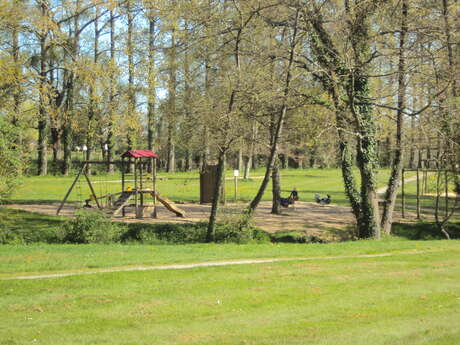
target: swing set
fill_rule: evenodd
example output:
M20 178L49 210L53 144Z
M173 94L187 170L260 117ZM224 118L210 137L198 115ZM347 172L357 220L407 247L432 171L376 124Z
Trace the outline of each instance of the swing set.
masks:
M92 208L94 203L97 208L104 211L113 216L117 216L120 214L125 217L127 208L134 208L136 218L143 219L148 208L153 209L150 215L153 218L157 218L157 201L163 204L167 210L173 213L178 217L186 217L185 212L179 208L172 202L158 193L156 186L156 160L159 156L155 152L148 150L129 150L121 155L121 161L80 161L81 166L75 178L58 208L56 214L59 214L75 186L77 185L77 190L81 194L80 180L83 175L89 187L90 194L83 207ZM91 164L96 164L109 165L107 164L119 165L121 170L121 192L109 193L106 187L106 193L98 196L86 168ZM134 172L134 188L127 186L126 175L131 166ZM149 179L147 166L151 166L151 175ZM153 199L153 203L147 203L149 198ZM147 186L151 182L151 189Z

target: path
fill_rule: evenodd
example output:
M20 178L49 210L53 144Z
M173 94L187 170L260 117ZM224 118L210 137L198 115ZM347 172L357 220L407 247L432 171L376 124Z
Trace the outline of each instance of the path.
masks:
M251 259L213 262L207 262L187 264L160 265L154 266L136 266L132 267L103 269L91 271L77 272L68 272L51 274L37 275L21 276L2 278L0 280L31 280L40 279L59 278L72 276L89 275L104 273L129 272L138 271L167 270L189 269L203 267L229 266L234 265L243 265L269 263L279 262L294 261L324 260L343 259L356 258L354 259L366 258L387 257L397 255L410 255L427 253L431 251L416 251L409 251L374 254L353 255L345 256L332 256L320 257L298 258L280 258L258 259Z
M387 186L383 186L383 187L378 188L376 192L378 193L376 194L384 194L386 192L387 188ZM417 180L417 176L411 176L413 177L405 178L405 183L407 183L412 182Z

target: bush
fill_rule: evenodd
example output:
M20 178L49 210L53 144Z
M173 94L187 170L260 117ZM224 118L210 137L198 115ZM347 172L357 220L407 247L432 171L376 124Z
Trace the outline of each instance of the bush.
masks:
M134 223L130 223L128 225L128 229L121 237L121 241L126 242L134 241L146 244L158 244L175 243L179 244L192 243L200 243L205 241L206 229L206 223L184 224L156 224Z
M280 232L272 234L271 237L272 242L279 243L277 242L290 243L322 243L325 241L320 238L314 235L310 235L305 232L301 231L290 231L288 232Z
M5 227L0 224L0 244L24 244L25 242L22 236L14 231L10 229Z
M76 212L76 217L66 222L63 227L59 235L62 242L67 243L76 243L80 244L97 243L106 243L119 242L123 231L124 226L123 225L111 222L110 218L101 212L92 210L81 210Z
M128 230L121 237L121 242L140 242L146 244L175 244L198 243L202 243L206 242L207 223L203 222L192 224L156 224L134 223L127 224ZM217 225L215 242L222 243L246 243L254 241L259 242L269 242L270 238L268 234L261 230L253 228L243 228L238 224L226 222Z

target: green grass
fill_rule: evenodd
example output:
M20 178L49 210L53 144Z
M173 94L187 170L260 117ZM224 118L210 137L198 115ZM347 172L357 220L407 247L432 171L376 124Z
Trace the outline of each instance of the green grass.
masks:
M51 245L2 247L0 269L2 277L14 276L21 272L33 273L143 264L163 264L257 257L302 257L310 260L236 266L209 267L179 270L110 273L37 280L0 280L0 344L159 344L232 344L268 344L272 345L321 344L346 345L353 344L418 345L422 344L457 345L460 338L459 323L460 294L458 287L460 276L460 241L364 241L322 245L318 244L250 245L125 246L71 246ZM360 258L355 256L361 254L392 252L393 256ZM420 253L410 255L402 253L415 250ZM348 256L327 260L328 256Z
M436 198L436 181L437 177L436 174L431 173L427 178L426 186L423 185L422 173L420 173L419 191L420 195L420 204L421 212L424 213L424 218L432 219L434 214ZM405 184L405 195L406 209L412 212L416 212L417 196L417 185L416 180ZM440 188L441 190L439 202L440 214L441 218L445 211L445 201L446 203L444 188L444 176L441 179L441 184ZM449 180L448 187L449 194L453 192L455 188L453 181ZM454 197L451 196L447 198L449 207L454 206ZM401 206L401 196L400 196L397 204L399 209ZM460 220L460 216L457 215L453 218Z
M334 203L343 205L348 203L344 194L342 178L339 169L286 169L281 172L282 193L288 195L290 190L296 186L302 201L313 201L314 193L331 194ZM49 176L39 177L24 177L22 186L13 194L12 202L19 203L45 203L62 201L75 176ZM173 174L169 174L162 172L158 174L158 180L157 184L159 192L174 201L195 202L199 201L199 174L197 170L190 172L180 172ZM260 185L264 170L259 169L251 172L252 178L247 180L239 179L238 186L238 201L250 201L256 193ZM120 177L119 174L92 176L96 192L99 196L108 192L120 192L121 186ZM82 183L77 184L68 201L80 201L89 197L90 190L83 178ZM377 175L378 186L382 186L387 182L389 170L381 170ZM233 200L234 194L233 180L226 180L226 194L229 201ZM268 189L264 196L264 200L271 200L271 194ZM227 177L232 177L230 169L227 173Z

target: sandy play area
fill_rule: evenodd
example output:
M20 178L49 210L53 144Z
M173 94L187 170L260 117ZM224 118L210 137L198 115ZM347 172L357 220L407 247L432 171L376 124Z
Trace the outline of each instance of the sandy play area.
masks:
M254 224L265 231L272 232L292 230L304 230L312 234L318 234L327 230L339 230L332 233L333 237L347 237L347 232L343 231L355 224L354 218L349 207L333 205L326 205L322 206L312 202L297 202L294 207L283 209L283 215L274 215L270 213L271 209L271 202L266 201L260 204L255 214ZM177 217L160 204L157 208L157 219L150 218L136 219L133 210L128 209L125 217L118 216L112 218L118 221L156 223L187 223L203 221L207 221L211 206L194 203L187 203L176 205L186 213L186 218L181 218ZM17 209L48 215L55 215L58 204L13 204L6 207ZM221 207L220 218L236 220L245 204L230 204ZM76 206L67 203L61 211L61 215L66 216L72 216L76 210ZM399 213L395 213L396 220L399 220Z

